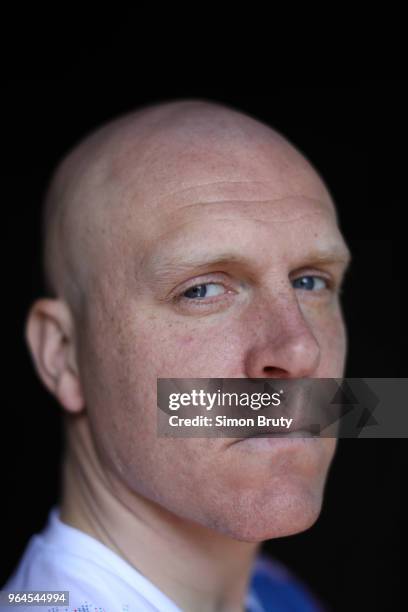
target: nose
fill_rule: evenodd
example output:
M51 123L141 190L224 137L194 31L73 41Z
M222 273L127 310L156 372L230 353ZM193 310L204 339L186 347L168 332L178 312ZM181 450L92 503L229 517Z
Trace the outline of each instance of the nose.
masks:
M291 295L291 298L266 304L255 314L250 315L249 327L254 332L249 343L249 349L245 356L244 368L246 377L253 378L297 378L314 376L321 359L321 350L318 342L295 297Z

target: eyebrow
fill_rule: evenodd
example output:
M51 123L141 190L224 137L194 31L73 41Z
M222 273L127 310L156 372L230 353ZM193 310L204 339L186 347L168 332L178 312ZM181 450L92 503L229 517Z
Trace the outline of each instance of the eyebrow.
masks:
M186 253L174 254L167 257L161 257L153 261L150 272L154 282L160 284L171 281L172 279L184 274L191 272L199 273L203 269L229 265L232 266L240 266L249 271L254 269L254 263L251 259L236 252L230 251L225 251L220 253L207 255L199 254L195 256ZM303 265L322 264L344 264L344 271L348 268L351 262L351 254L347 247L338 245L332 247L315 249L305 257L309 263Z

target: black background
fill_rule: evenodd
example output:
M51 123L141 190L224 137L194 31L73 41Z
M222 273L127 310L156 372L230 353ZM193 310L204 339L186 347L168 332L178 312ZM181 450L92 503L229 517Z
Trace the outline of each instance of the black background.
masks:
M141 88L136 77L92 78L86 72L91 65L76 57L73 65L53 79L4 78L1 85L2 157L1 171L4 224L2 301L4 330L1 441L2 482L0 584L4 582L18 560L30 535L42 528L50 505L56 501L61 440L58 404L45 391L34 372L23 338L24 319L31 301L41 294L39 218L41 201L50 172L66 150L91 129L114 116L142 104L175 98L196 97L224 102L264 120L279 130L306 154L324 178L338 206L341 226L355 259L346 280L343 300L349 335L349 352L346 375L350 377L396 377L408 375L402 340L406 338L405 272L407 233L404 218L406 199L404 191L406 171L406 100L402 81L367 81L363 79L347 84L292 85L278 84L251 93L212 87L171 87ZM403 589L405 561L400 562L407 510L402 504L402 493L406 487L407 443L404 439L386 440L341 440L328 480L323 510L317 523L305 533L265 543L266 550L289 566L332 610L369 610L392 609Z

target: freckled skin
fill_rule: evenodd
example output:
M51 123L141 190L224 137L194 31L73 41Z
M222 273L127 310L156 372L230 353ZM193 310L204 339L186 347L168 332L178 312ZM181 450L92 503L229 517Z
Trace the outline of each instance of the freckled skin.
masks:
M152 215L140 216L134 196L116 211L115 233L123 236L120 257L110 263L106 275L106 258L100 257L100 270L81 325L80 353L86 403L99 440L104 440L104 432L118 431L121 437L114 441L110 433L101 450L108 458L115 447L115 461L121 461L120 471L131 488L163 504L174 513L219 529L237 538L259 541L305 529L318 517L325 478L334 450L334 440L304 441L304 448L283 461L273 454L259 466L259 458L241 453L238 446L229 448L229 441L189 439L164 440L156 437L155 389L157 377L257 377L274 375L274 367L287 376L339 377L343 370L345 351L345 333L338 300L309 300L296 293L286 279L297 262L307 261L308 252L318 239L315 228L319 229L322 240L335 238L341 241L330 201L319 182L307 177L304 190L296 182L298 171L288 167L285 177L275 175L270 159L257 160L257 173L265 166L264 183L251 181L252 172L243 150L239 169L227 167L223 182L211 181L213 170L210 164L179 171L193 174L198 187L173 191L170 198L155 198L157 188L148 194L154 203ZM243 291L226 307L199 315L177 311L169 304L157 303L163 292L152 294L149 284L149 268L144 268L136 280L134 262L181 229L178 244L185 244L189 235L202 236L210 248L226 242L232 246L240 243L256 260L265 262L266 272L250 290ZM135 432L143 432L143 441L135 443ZM192 500L189 493L191 487L198 492ZM116 347L117 351L106 351L106 346ZM118 469L112 459L111 469ZM243 190L248 201L242 201Z
M69 305L67 324L75 348L69 375L63 375L58 389L43 374L43 379L67 411L68 454L65 489L93 510L80 516L64 495L63 512L66 520L105 540L98 523L88 524L83 516L95 514L105 526L110 520L111 544L149 575L148 561L137 558L137 546L132 550L130 533L140 533L134 517L170 525L169 540L185 530L192 541L203 531L207 540L213 534L252 544L306 530L319 516L326 477L335 449L335 439L309 439L268 452L249 451L228 439L166 439L157 437L156 378L239 377L342 377L347 349L346 333L338 295L328 291L321 296L292 288L293 275L325 273L341 278L341 264L316 265L311 255L316 247L345 244L338 228L334 206L325 185L308 161L288 142L265 125L233 111L193 102L155 109L143 119L123 121L93 136L71 153L56 178L52 193L70 195L69 206L59 227L64 234L49 237L48 268L59 293ZM251 258L251 269L230 264L177 276L170 270L158 284L153 281L157 260L183 249L188 260L204 248L213 253L221 246ZM229 292L203 309L168 299L189 279L191 286L200 282L223 283ZM66 266L52 249L58 244L66 244ZM76 468L85 474L82 493L73 474ZM116 499L127 509L109 510ZM121 534L116 512L128 529ZM154 533L148 542L153 548Z
M112 278L101 279L98 298L88 302L87 315L82 323L80 353L85 358L79 366L84 375L84 391L86 402L105 456L110 457L112 445L116 453L110 469L116 470L115 460L121 462L120 472L130 487L161 503L178 515L221 530L235 538L256 541L297 532L310 526L318 516L327 470L334 451L335 440L305 440L303 447L287 451L285 456L272 452L268 458L242 452L238 445L229 447L231 440L185 439L164 440L156 437L155 385L157 377L265 377L272 375L264 368L280 368L286 375L323 377L340 376L343 370L345 351L345 332L338 300L313 301L296 293L289 284L284 284L288 271L280 256L289 231L298 233L301 245L306 219L300 227L286 225L283 232L278 224L268 226L266 213L265 241L275 238L273 247L269 251L271 270L265 280L263 296L260 288L245 292L215 313L199 316L177 312L169 305L157 304L143 286L129 280L117 289ZM255 254L261 247L259 235L243 221L235 227L236 240L247 232L253 240ZM197 224L211 232L211 220L197 211ZM118 431L118 438L113 445L111 431ZM106 311L95 317L100 303ZM324 222L335 233L329 216ZM116 346L118 352L106 351L107 346ZM279 295L274 295L274 285L280 286ZM119 305L116 298L117 292L122 296ZM130 252L125 261L134 260ZM255 201L254 213L260 214ZM191 489L196 491L194 498L190 496ZM312 214L309 222L316 223Z

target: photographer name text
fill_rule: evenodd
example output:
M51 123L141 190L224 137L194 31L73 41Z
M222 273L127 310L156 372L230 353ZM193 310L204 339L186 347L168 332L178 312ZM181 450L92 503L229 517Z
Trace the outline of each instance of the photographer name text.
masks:
M290 429L294 419L282 417L276 418L266 417L258 414L256 418L252 417L232 418L219 415L214 418L208 416L198 415L188 418L180 417L176 415L171 415L167 421L171 427L227 427L274 427L282 429Z

